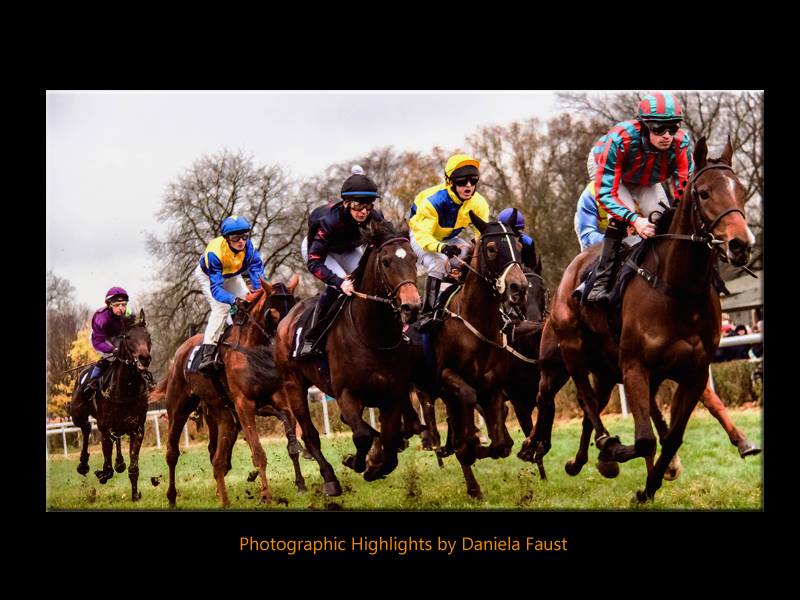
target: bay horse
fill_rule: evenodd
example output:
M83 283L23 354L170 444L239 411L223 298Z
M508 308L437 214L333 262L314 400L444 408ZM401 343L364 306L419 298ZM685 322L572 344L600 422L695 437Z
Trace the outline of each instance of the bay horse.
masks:
M528 283L520 265L521 246L518 231L498 222L486 223L471 210L468 217L481 234L475 245L463 287L454 293L444 313L445 317L440 329L432 334L432 343L436 360L436 390L431 395L445 400L449 424L453 431L452 444L465 478L468 496L482 499L482 493L471 467L477 458L501 458L509 455L513 442L505 426L505 408L503 390L510 372L513 349L509 347L504 329L509 322L508 316L500 310L504 303L525 304ZM482 408L491 443L488 447L481 446L474 423L474 411L478 405Z
M261 488L260 501L271 502L271 493L266 475L266 455L257 433L255 419L257 411L282 418L289 442L289 452L295 466L296 484L300 490L305 488L297 457L300 451L294 432L294 426L288 406L278 404L272 394L281 386L274 363L272 333L281 317L280 308L270 306L269 300L273 292L272 285L261 278L261 288L248 294L245 300L249 305L245 311L239 311L219 342L219 359L225 367L213 379L205 374L188 372L187 361L193 348L202 343L203 334L192 336L178 348L166 377L157 390L165 389L169 425L166 456L170 478L167 494L170 507L176 506L175 470L179 456L179 438L189 416L203 401L209 432L209 450L217 492L223 507L230 505L224 478L230 469L233 446L241 428L252 453L252 460L260 478ZM297 284L297 277L290 284L289 295Z
M685 427L707 384L709 365L720 340L720 300L713 282L715 261L718 255L737 266L746 266L754 239L744 216L744 188L731 166L732 148L729 139L720 158L708 159L705 137L695 144L695 168L667 231L641 243L644 258L624 292L621 307L621 328L618 341L609 325L608 315L602 308L591 305L583 306L572 294L599 253L599 244L581 253L568 265L553 300L552 314L544 331L540 356L554 355L559 349L566 371L549 373L544 363L536 404L552 405L554 393L566 380L567 373L575 382L579 401L585 414L581 448L575 460L567 463L567 473L574 474L581 470L592 427L599 451L598 469L605 477L617 476L618 463L645 456L648 474L645 488L636 492L638 503L654 498L682 442ZM635 425L635 443L629 447L607 433L599 414L616 382L622 380ZM679 383L670 405L670 418L668 427L655 403L655 393L666 378ZM540 457L548 450L552 418L546 410L547 418L526 443ZM656 440L649 422L653 419L661 442L661 453L654 463ZM589 372L595 374L595 389L589 384Z
M333 469L321 452L319 434L311 420L307 400L307 390L312 384L337 401L343 420L352 430L356 454L347 456L342 463L371 481L389 474L397 466L397 453L402 443L401 416L408 408L412 366L408 345L402 331L403 324L414 322L422 301L416 287L416 257L407 236L401 236L388 221L371 221L366 232L367 247L356 269L351 275L357 292L346 299L339 316L332 324L325 339L328 372L319 358L290 359L299 319L316 298L300 301L278 325L275 350L275 362L284 383L280 393L290 406L300 425L305 446L318 463L324 481L323 494L337 497L342 491ZM368 425L362 418L363 407L380 408L380 434Z
M70 415L74 424L81 429L83 439L78 470L84 476L89 470L88 442L91 431L90 416L95 418L100 432L104 461L102 469L95 471L95 475L101 484L105 484L113 475L115 469L119 474L127 468L121 454L121 435L129 435L129 457L128 474L131 485L131 499L136 502L142 497L138 487L139 468L138 459L144 433L148 401L148 382L143 375L151 361L151 339L146 327L145 314L142 309L137 319L126 319L126 327L120 336L118 349L107 372L102 375L101 385L95 395L96 405L81 394L81 382L92 366L83 371L76 381L70 405ZM116 461L112 469L112 447L116 443Z

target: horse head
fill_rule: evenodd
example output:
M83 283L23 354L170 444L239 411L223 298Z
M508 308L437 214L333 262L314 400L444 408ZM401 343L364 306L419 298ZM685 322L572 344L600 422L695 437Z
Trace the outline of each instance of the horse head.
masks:
M547 313L547 307L549 292L541 275L542 266L541 260L537 258L537 264L533 270L526 268L523 269L528 283L526 305L526 312L527 320L538 322L545 320Z
M407 235L401 235L389 221L371 221L368 228L370 246L354 274L354 280L358 280L366 275L370 261L374 264L373 291L359 290L368 293L377 293L391 302L393 309L399 312L402 323L410 323L415 320L421 306L421 299L416 286L416 255L411 246Z
M481 235L475 246L473 257L473 264L477 256L477 265L479 274L492 286L493 292L501 297L503 302L509 302L514 305L525 304L528 283L521 267L521 244L518 238L520 234L517 230L499 222L485 222L471 210L469 216L473 224L477 228ZM516 219L515 213L512 218Z
M151 352L151 338L146 326L145 311L142 309L139 314L128 328L124 332L121 337L120 354L121 358L132 361L141 370L146 369L150 364L152 359Z
M733 151L729 137L721 157L708 160L706 140L703 136L697 141L694 154L695 170L687 191L691 190L691 201L699 213L699 229L710 234L717 242L726 246L725 256L733 265L742 266L747 265L755 238L746 221L744 206L746 189L739 180L731 165Z

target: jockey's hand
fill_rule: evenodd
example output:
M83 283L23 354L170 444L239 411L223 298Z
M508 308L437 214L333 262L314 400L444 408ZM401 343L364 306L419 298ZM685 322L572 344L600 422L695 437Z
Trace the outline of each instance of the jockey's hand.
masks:
M340 287L341 291L348 296L352 295L354 289L354 285L351 279L345 279L342 283Z
M655 234L655 225L651 223L645 218L639 216L633 223L633 227L638 235L640 235L643 239L647 239Z
M238 312L247 310L247 305L246 301L240 298L236 298L234 304L232 304L229 312L231 316L235 316Z
M457 245L451 244L447 244L442 247L441 252L447 256L447 257L451 257L456 256L460 254L460 249Z

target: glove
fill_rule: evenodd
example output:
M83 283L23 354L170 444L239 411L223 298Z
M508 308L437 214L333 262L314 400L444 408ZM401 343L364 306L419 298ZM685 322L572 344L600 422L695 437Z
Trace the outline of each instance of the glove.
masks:
M450 257L456 256L460 254L460 249L457 245L451 244L447 244L442 247L441 252L447 256Z
M240 298L236 298L235 303L231 305L230 312L231 317L235 315L241 311L246 311L248 308L248 303L244 299Z

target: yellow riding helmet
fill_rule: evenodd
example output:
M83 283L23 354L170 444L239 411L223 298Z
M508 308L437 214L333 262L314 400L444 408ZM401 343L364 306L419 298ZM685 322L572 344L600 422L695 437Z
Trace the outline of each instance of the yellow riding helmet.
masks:
M480 162L468 155L464 154L456 154L448 158L445 169L445 175L447 179L450 179L454 171L465 166L473 166L478 169L480 169Z

